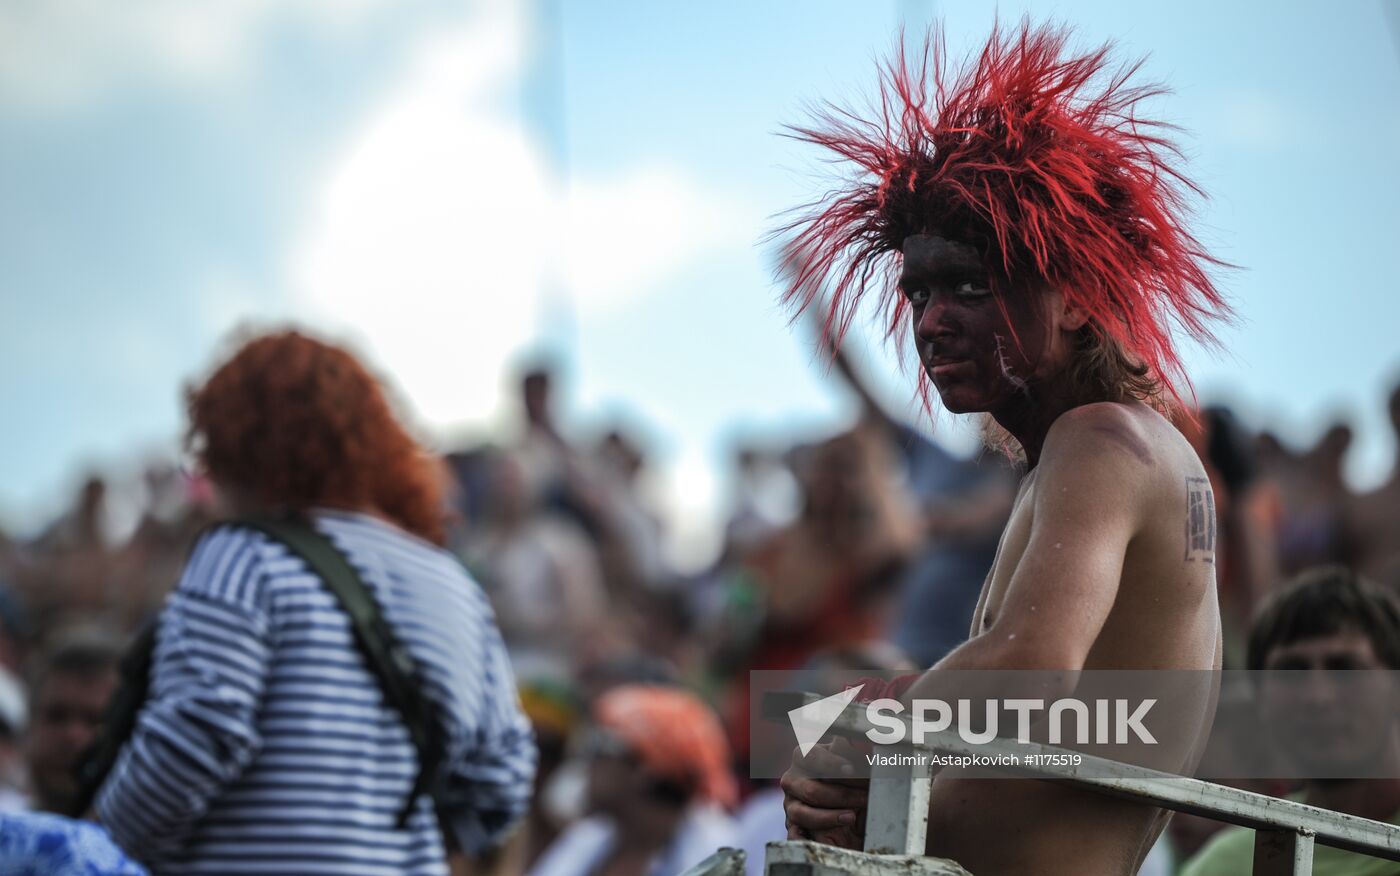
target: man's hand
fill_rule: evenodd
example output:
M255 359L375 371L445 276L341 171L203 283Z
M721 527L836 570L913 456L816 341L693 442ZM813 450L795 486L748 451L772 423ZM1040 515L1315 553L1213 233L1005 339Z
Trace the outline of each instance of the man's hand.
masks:
M818 778L814 776L854 775L853 762L862 755L846 739L838 739L831 743L817 745L805 758L798 749L794 749L791 766L779 781L785 795L784 806L789 839L809 839L826 844L853 849L863 849L865 810L868 798L868 779L850 778Z

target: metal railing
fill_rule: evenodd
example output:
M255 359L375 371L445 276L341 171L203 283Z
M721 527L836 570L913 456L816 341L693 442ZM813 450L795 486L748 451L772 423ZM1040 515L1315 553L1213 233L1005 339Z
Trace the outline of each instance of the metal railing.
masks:
M1400 827L1308 805L1038 744L997 739L985 744L969 744L954 731L925 732L922 744L874 747L876 753L919 751L931 754L1014 759L1022 765L1005 771L1028 777L1063 780L1092 791L1254 829L1256 833L1253 870L1255 876L1310 875L1315 843L1400 863ZM865 852L870 856L898 856L901 861L924 854L932 773L931 758L916 759L913 765L883 765L878 757L872 771L865 837ZM789 711L823 699L817 694L765 693L762 707L766 718L785 721ZM860 738L873 728L862 704L853 703L832 723L831 734ZM779 855L784 873L855 872L849 869L793 868L791 856ZM1038 758L1036 764L1026 763L1027 756L1074 754L1079 761L1076 765L1056 765L1056 757ZM769 864L773 870L775 845L770 847ZM873 857L861 870L879 862Z

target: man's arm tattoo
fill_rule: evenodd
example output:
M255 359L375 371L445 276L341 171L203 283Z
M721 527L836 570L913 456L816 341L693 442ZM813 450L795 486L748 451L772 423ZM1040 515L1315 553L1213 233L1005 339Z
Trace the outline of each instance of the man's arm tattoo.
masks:
M1188 509L1186 523L1186 561L1198 561L1214 564L1217 528L1214 499L1208 478L1187 477Z

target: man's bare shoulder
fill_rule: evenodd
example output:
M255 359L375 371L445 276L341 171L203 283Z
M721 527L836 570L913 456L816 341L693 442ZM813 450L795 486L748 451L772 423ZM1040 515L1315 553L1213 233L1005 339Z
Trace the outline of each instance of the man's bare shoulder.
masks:
M1078 484L1079 499L1134 518L1138 526L1153 525L1165 515L1179 515L1180 503L1193 490L1204 494L1211 490L1203 466L1187 438L1165 417L1144 404L1089 403L1066 412L1050 428L1039 464L1045 469L1039 483Z
M1176 508L1184 485L1206 475L1192 446L1170 421L1147 405L1104 402L1077 407L1060 416L1050 428L1042 451L1040 483L1054 482L1072 487L1070 494L1079 496L1079 500L1113 507L1146 521L1142 516Z
M1060 416L1047 433L1043 454L1046 461L1067 457L1076 461L1112 465L1128 462L1150 469L1165 461L1177 458L1179 448L1185 444L1184 439L1166 419L1146 405L1109 402L1100 402L1073 408Z

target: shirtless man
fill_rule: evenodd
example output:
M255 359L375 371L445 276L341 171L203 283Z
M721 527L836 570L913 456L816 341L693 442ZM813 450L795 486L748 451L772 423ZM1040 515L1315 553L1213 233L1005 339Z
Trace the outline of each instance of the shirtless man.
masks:
M832 149L869 175L789 225L790 299L802 306L825 299L836 335L844 328L860 295L883 281L896 324L907 320L924 373L950 412L988 414L1023 453L1027 470L975 615L971 639L936 664L908 695L936 689L943 669L1218 669L1221 638L1214 569L1214 512L1208 481L1194 451L1161 413L1177 400L1170 380L1181 372L1166 321L1174 318L1199 338L1209 338L1206 320L1229 312L1205 271L1213 261L1182 227L1180 186L1190 186L1173 168L1170 144L1145 135L1149 122L1127 123L1142 92L1105 73L1108 50L1070 57L1064 32L1023 26L1013 33L994 33L979 57L950 80L938 40L920 65L898 56L883 78L885 113L873 124L834 112L797 136ZM1045 782L937 777L932 791L928 853L956 860L974 874L1133 874L1166 822L1159 810ZM790 836L857 846L866 790L860 783L828 780L840 751L820 748L783 777Z

